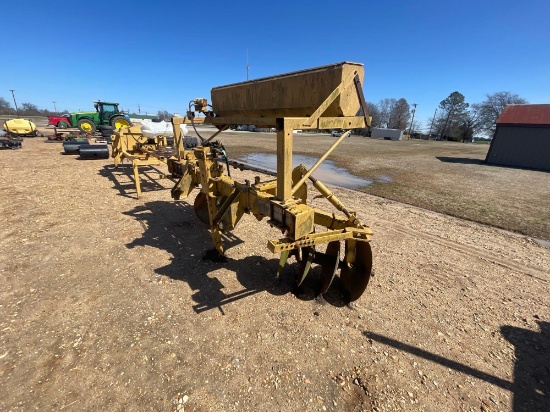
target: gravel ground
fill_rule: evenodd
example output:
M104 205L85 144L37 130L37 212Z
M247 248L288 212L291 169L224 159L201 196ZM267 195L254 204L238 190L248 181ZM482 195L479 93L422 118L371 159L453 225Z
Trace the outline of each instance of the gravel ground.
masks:
M114 168L109 160L83 161L61 154L61 144L26 138L22 150L0 151L0 203L2 207L0 270L0 411L50 410L259 411L443 411L550 411L550 314L548 295L550 276L550 249L530 239L489 227L351 190L333 188L340 199L373 229L374 274L366 293L352 306L343 304L337 281L322 300L311 293L320 271L315 268L300 296L290 293L298 265L292 260L278 282L274 277L279 258L268 251L265 243L281 233L247 215L225 241L229 262L215 263L201 258L212 243L206 227L195 217L192 206L193 194L187 201L173 202L169 196L170 180L157 180L155 169L144 170L143 198L136 200L129 167ZM235 179L251 178L256 174L234 171ZM329 211L331 207L320 198L313 203Z

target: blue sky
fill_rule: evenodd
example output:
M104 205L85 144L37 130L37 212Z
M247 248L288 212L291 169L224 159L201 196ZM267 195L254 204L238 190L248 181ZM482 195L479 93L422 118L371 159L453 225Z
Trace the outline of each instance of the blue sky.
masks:
M343 61L359 62L365 65L365 98L375 103L384 98L403 98L418 104L416 117L425 124L441 100L457 89L471 103L482 101L486 92L511 91L533 103L550 103L550 4L549 0L378 1L241 1L175 2L158 1L76 2L4 0L0 6L3 38L0 56L0 95L11 102L10 89L14 89L18 103L28 102L53 110L55 100L58 110L92 110L92 99L119 101L125 110L155 113L159 110L183 113L190 99L209 96L212 87L246 80L246 62L248 50L251 79Z

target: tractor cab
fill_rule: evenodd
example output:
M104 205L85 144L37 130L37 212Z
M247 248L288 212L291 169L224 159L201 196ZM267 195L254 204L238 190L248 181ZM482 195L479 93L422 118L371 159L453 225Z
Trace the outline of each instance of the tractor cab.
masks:
M94 106L99 115L101 124L109 124L112 117L116 114L120 113L118 107L118 103L111 103L98 101L94 102Z
M94 102L94 106L98 115L99 120L98 125L109 125L116 129L123 127L130 126L131 124L129 120L119 109L118 103L108 102L103 102L99 100Z

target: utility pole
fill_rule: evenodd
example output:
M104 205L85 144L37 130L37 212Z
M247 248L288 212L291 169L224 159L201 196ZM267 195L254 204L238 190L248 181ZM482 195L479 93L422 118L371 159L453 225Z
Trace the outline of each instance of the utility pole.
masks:
M137 106L138 108L138 114L142 113L140 111L140 106L139 102Z
M417 104L415 103L413 103L414 109L412 111L412 118L409 129L409 141L411 138L411 132L414 120L415 113Z
M56 102L54 101L53 100L54 108L55 113L57 113Z
M428 140L430 140L431 136L431 134L434 122L436 118L437 110L438 110L437 107L436 107L432 121L430 128L429 134L428 136Z
M9 90L11 91L14 102L17 115L18 119L19 118L19 114L17 105L16 100L14 94L14 90L12 89Z
M249 79L249 67L250 69L249 63L249 59L248 48L247 50L247 62L246 69L247 76L246 78L248 82Z

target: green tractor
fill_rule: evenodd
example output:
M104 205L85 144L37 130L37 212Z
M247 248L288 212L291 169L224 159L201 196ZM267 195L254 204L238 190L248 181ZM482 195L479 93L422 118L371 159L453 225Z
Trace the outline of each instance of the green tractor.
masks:
M98 126L110 126L115 130L124 127L131 126L129 119L118 109L118 103L105 102L99 101L93 102L96 112L89 112L71 113L68 117L68 126L77 127L84 132L95 132Z

